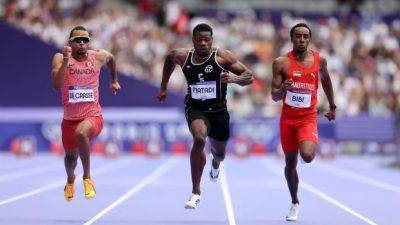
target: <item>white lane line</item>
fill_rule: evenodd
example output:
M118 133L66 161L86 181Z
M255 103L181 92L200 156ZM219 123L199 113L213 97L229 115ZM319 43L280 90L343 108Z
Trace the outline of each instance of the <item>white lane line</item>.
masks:
M310 184L303 180L302 179L299 183L300 186L306 190L316 195L322 199L330 203L347 212L368 224L373 225L378 225L378 224L360 213L359 213L342 203L326 194L322 191ZM262 164L263 166L279 176L280 176L284 178L283 172L284 174L283 169L273 164L272 160L264 160Z
M171 169L180 161L174 158L171 158L166 162L159 167L146 177L139 182L139 183L134 185L131 189L115 201L96 215L86 222L85 221L84 225L89 225L94 223L95 222L110 211L125 201L133 195L152 183L162 176L165 173Z
M51 171L54 171L58 169L61 169L60 163L56 163L54 164L30 168L18 171L15 171L10 173L0 174L0 182L16 179L27 176L44 173Z
M382 181L367 177L363 175L350 171L344 169L329 165L321 163L318 163L318 166L314 167L313 168L327 172L339 177L345 178L362 183L379 188L390 191L395 192L400 194L400 187L387 183Z
M5 199L0 201L0 206L33 196L62 186L65 185L66 179L67 178L60 180L43 186L39 188L20 194L10 198ZM93 170L92 175L98 175L102 174L128 166L131 162L132 161L126 160L118 160L120 161L110 163L104 166L97 168L91 170Z
M233 205L231 200L231 196L229 190L226 176L225 171L223 164L221 164L220 167L220 179L221 187L223 194L224 199L226 207L227 214L229 222L230 225L236 225L235 217L233 209Z

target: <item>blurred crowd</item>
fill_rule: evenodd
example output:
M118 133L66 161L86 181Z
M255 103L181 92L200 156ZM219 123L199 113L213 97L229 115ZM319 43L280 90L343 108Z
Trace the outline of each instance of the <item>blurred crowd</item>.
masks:
M29 34L39 36L46 41L61 48L66 42L71 28L77 25L85 25L93 35L92 48L103 48L109 50L116 56L118 69L125 74L158 86L161 80L162 70L165 55L174 48L191 47L191 29L200 22L206 22L212 25L214 32L214 45L231 51L256 74L256 79L250 88L231 85L228 92L229 108L235 116L257 115L262 116L277 116L280 112L280 103L273 103L270 96L271 64L274 58L286 53L292 48L288 31L295 23L304 21L312 27L312 44L310 48L320 51L327 59L329 70L333 84L338 113L344 115L357 115L365 113L372 115L387 115L400 109L400 19L385 23L377 14L362 14L351 17L320 16L310 20L295 17L288 13L282 13L279 23L272 21L270 13L256 12L250 9L240 11L233 14L222 11L211 17L200 17L194 12L188 12L185 6L173 0L158 1L154 0L126 1L73 0L1 0L0 17L22 29ZM180 70L176 69L171 79L169 90L184 93L186 89L186 81ZM319 96L319 107L322 112L327 110L327 101L320 87Z

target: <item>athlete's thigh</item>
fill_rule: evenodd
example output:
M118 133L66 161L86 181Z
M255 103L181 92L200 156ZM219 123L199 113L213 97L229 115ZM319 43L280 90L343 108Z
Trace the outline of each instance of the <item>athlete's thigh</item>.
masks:
M225 142L229 139L230 135L230 116L227 110L222 110L221 112L213 113L209 113L208 115L209 119L210 117L211 129L209 133L208 136L216 141Z
M315 154L317 146L318 140L317 121L315 120L304 120L306 121L302 121L299 125L298 132L297 136L298 134L299 149L301 154L304 155L304 153L309 154Z
M303 120L305 121L301 121L298 125L297 139L298 143L306 142L307 144L306 143L307 146L315 144L316 146L318 142L318 138L317 121L315 120Z
M207 116L205 113L199 110L195 109L191 107L187 107L185 111L185 115L188 125L190 131L193 136L200 135L206 137L208 132L209 132L210 122Z
M95 137L99 135L101 133L103 126L103 120L102 116L94 116L96 117L91 117L84 119L88 121L92 124L92 128L91 137Z
M296 135L297 134L297 130L295 126L294 125L294 121L289 120L281 117L280 122L280 134L281 144L284 152L287 153L297 151L298 147L298 143Z
M80 122L81 121L77 121L63 120L61 125L62 137L62 141L65 152L73 152L78 146L76 139L76 130Z
M90 119L85 119L81 122L80 122L76 129L76 134L80 134L89 137L91 137L93 133L94 126Z

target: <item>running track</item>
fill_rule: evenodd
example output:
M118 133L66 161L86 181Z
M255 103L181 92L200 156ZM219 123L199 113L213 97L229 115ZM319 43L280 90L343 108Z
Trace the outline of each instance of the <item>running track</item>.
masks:
M103 158L98 156L92 157L92 176L96 184L97 196L94 200L84 200L81 180L77 178L75 198L72 202L66 202L63 197L63 189L65 178L62 158L45 154L23 159L2 153L0 159L0 225L59 225L63 224L74 225L106 224L117 225L273 225L289 224L284 219L289 207L290 200L283 174L283 160L272 156L242 159L228 157L224 163L220 181L212 184L208 178L209 162L207 162L202 181L202 202L197 210L186 210L183 206L191 191L189 160L187 156L177 157L165 156L154 158L127 155L114 159ZM316 160L310 164L299 164L299 175L302 182L299 191L301 206L299 220L294 224L303 225L399 225L395 214L400 208L400 171L386 168L388 158L362 157L348 157L344 156L331 161Z

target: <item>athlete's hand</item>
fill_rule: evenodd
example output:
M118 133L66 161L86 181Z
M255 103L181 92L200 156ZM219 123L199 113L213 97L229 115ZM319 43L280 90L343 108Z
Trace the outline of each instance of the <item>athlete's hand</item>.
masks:
M112 91L115 96L117 93L121 88L121 87L118 81L112 81L110 84L110 88Z
M286 80L285 80L282 86L282 87L284 91L289 90L292 88L294 82L291 78Z
M160 89L157 95L157 99L161 102L165 101L165 100L167 96L167 92L166 90L162 90Z
M330 121L333 120L335 120L335 110L330 110L326 113L325 114L324 116Z
M229 72L225 71L222 71L220 75L221 82L224 83L230 83L231 81L230 82L230 77Z
M69 46L64 46L62 53L63 54L63 58L64 60L68 60L71 56L72 52L72 48Z

